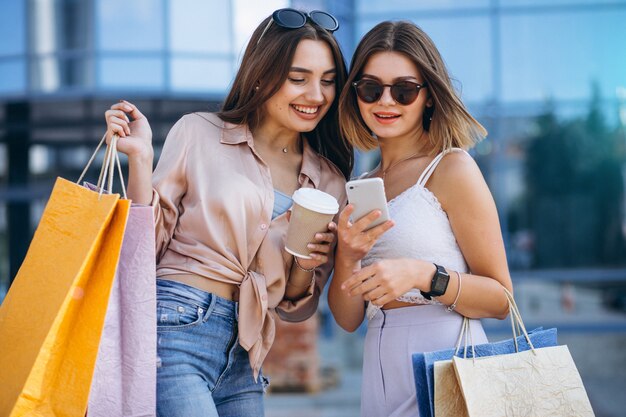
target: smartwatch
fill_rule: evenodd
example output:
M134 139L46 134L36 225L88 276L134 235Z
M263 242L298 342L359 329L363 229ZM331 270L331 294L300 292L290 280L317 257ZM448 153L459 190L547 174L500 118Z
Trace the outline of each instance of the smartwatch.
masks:
M429 292L422 292L422 294L425 298L429 300L433 297L437 297L442 295L446 292L448 285L450 277L446 269L439 265L435 264L436 270L431 282L431 287Z

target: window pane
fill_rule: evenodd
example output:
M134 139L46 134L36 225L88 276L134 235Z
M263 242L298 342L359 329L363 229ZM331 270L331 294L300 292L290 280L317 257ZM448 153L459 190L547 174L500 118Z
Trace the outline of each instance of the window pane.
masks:
M229 85L234 75L231 59L199 59L173 58L171 65L172 89L181 91L200 92L212 91L219 92L225 92Z
M626 38L626 11L572 12L553 14L512 15L502 17L502 69L503 97L505 101L544 100L548 98L565 99L586 99L590 96L591 82L598 82L604 97L614 97L617 86L626 86L626 48L623 43Z
M401 14L408 11L425 10L457 10L460 8L477 8L489 6L491 0L466 0L461 3L455 0L424 0L420 1L390 0L383 1L377 0L357 0L357 13L385 13L385 20L387 14L391 12L397 11Z
M145 89L164 89L163 64L162 58L133 58L121 57L119 58L103 58L98 61L98 86L106 88Z
M39 0L30 2L29 17L30 42L32 51L39 53L48 53L68 50L85 49L91 44L90 13L89 2L77 0Z
M14 60L4 60L0 61L0 94L5 93L15 93L24 92L26 88L26 70L24 61L20 59L16 59Z
M25 52L25 31L24 0L14 0L10 1L0 1L0 56L12 54L20 54Z
M490 45L490 26L488 17L472 17L462 18L452 17L443 19L413 19L432 39L440 52L448 68L450 76L455 80L454 85L464 101L483 101L492 97L493 92L492 73L492 57ZM365 19L359 22L358 31L361 37L379 21Z
M31 85L34 91L51 92L63 88L85 87L91 85L90 76L86 59L73 57L67 58L60 58L54 56L35 59L33 59L31 70Z
M97 0L96 13L97 39L97 49L106 50L159 50L163 48L163 9L161 1L145 0Z
M583 4L596 6L604 4L626 4L626 0L551 0L547 3L546 0L500 0L500 4L503 6L518 6L535 5L539 6L572 5L579 5Z
M177 52L225 52L230 53L232 49L232 17L230 13L230 1L182 0L174 0L169 2L170 6L169 12L171 33L170 38L170 48Z

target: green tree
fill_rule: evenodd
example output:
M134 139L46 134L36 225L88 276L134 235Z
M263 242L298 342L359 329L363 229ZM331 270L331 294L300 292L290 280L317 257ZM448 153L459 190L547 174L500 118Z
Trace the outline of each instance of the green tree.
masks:
M534 258L536 267L592 266L626 263L626 246L622 228L624 189L621 168L624 161L623 148L617 130L613 131L608 127L601 110L601 99L598 88L594 86L590 109L586 117L563 122L557 119L552 109L537 118L538 133L528 141L526 168L528 222L535 239Z

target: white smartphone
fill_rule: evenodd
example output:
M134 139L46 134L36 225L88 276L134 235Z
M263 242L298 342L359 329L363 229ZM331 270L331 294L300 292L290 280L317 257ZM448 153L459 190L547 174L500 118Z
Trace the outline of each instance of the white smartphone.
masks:
M365 230L368 230L390 219L387 204L384 188L384 181L380 178L367 178L348 181L345 185L349 203L354 204L354 211L352 214L352 222L356 221L374 210L380 210L382 214L379 218L372 222Z

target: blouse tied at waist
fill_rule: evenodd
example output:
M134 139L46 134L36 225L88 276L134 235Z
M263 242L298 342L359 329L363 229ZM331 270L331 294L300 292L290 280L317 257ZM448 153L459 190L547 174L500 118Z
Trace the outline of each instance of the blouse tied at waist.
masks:
M251 365L254 372L255 378L257 378L262 364L272 345L275 337L275 324L274 319L268 310L268 297L265 277L263 275L253 271L247 271L240 285L239 300L238 324L239 328L239 343L244 349L248 351Z

